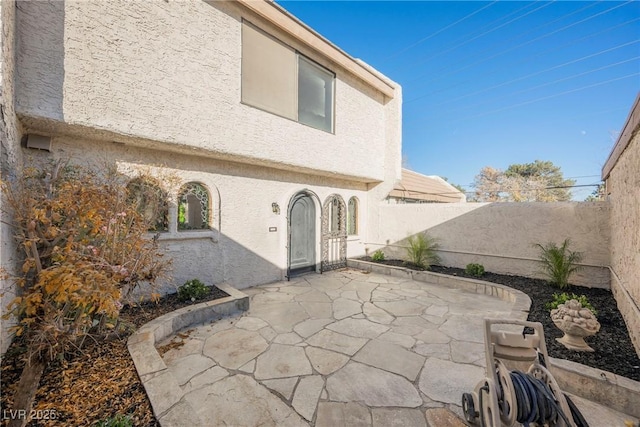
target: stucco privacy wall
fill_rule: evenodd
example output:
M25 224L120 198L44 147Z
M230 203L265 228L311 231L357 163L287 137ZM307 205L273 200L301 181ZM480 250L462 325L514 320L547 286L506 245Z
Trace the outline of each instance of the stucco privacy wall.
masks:
M302 168L323 175L342 175L365 183L385 180L387 99L381 94L342 69L233 2L177 1L116 1L23 2L18 13L19 37L17 107L19 113L33 130L46 129L45 119L112 132L118 135L154 141L156 149L162 143L173 149L202 150L207 155L293 170ZM244 17L292 47L336 73L335 96L335 134L324 132L260 110L241 103L241 30Z
M15 168L20 164L21 160L19 145L20 137L20 132L14 109L14 93L15 57L14 53L15 37L15 3L2 1L0 5L0 44L1 48L0 69L0 113L0 172L2 179L7 179ZM10 212L6 212L7 206L4 199L0 194L0 268L4 269L9 272L13 271L16 263L16 247L13 237L13 230L8 224L10 220ZM15 295L14 290L9 281L0 280L0 314L4 313L7 305ZM12 325L11 321L1 320L2 328L0 328L0 354L4 354L10 343L10 338L8 334L8 328Z
M614 154L621 145L623 150L616 159L612 157L608 160L615 162L609 169L609 161L605 167L605 171L609 170L608 176L603 176L606 181L608 200L611 206L611 249L612 289L616 298L619 308L627 323L636 350L640 355L640 95L639 95L628 119L624 130L614 149Z
M406 251L399 246L405 245L408 236L424 231L439 240L442 249L440 253L444 265L464 268L468 263L482 263L488 271L532 277L541 277L537 251L533 243L561 242L566 238L571 239L571 248L585 253L583 270L571 278L573 283L586 286L608 288L610 283L608 270L609 260L609 210L606 202L565 202L561 203L461 203L443 204L389 205L381 207L376 226L371 227L380 231L376 239L367 241L369 252L382 247L387 255L405 258Z
M123 174L134 177L137 171L145 171L162 178L176 177L183 183L194 181L204 184L211 191L213 208L213 231L198 231L161 233L159 241L173 260L172 283L165 283L164 292L175 290L174 286L195 278L211 283L227 283L238 288L284 279L287 267L287 207L292 196L305 189L315 193L322 204L330 194L339 194L346 203L350 197L357 197L362 213L369 209L367 187L361 184L215 160L194 156L180 155L111 143L60 136L52 138L53 153L31 152L40 158L69 158L73 163L99 167L105 161L115 161ZM350 236L349 257L365 253L359 236ZM368 229L366 214L360 216L361 230ZM280 214L274 214L271 207L274 202L280 206ZM170 199L171 209L176 210L176 197ZM316 253L321 253L318 233ZM270 232L269 227L276 227L277 231ZM171 192L177 189L167 188Z

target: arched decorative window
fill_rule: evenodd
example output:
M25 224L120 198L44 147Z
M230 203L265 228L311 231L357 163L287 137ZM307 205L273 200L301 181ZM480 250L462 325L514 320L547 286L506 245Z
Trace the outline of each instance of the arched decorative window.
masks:
M191 230L210 229L210 218L211 208L209 191L201 184L194 182L190 182L183 186L178 198L178 231Z
M342 215L340 208L340 202L338 198L334 198L327 204L328 211L329 231L332 233L337 233L341 231L341 227L340 215ZM344 233L344 228L342 230Z
M149 231L158 232L163 232L168 231L168 196L153 179L144 177L132 179L127 185L127 189L129 200L134 202L138 211L145 219L149 224Z
M351 197L348 202L347 223L347 235L357 235L359 230L358 229L358 202L355 197Z

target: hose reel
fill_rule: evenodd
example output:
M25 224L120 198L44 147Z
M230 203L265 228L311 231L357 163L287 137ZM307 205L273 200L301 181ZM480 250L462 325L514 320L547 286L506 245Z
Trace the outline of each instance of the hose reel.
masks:
M546 369L547 352L541 323L485 319L485 341L487 377L476 386L474 392L462 394L463 413L467 422L485 427L520 426L579 427L589 426L573 403L561 390L550 372ZM492 331L492 325L514 325L532 328L535 333L530 335L514 332ZM509 370L504 361L531 363L526 372L517 369Z

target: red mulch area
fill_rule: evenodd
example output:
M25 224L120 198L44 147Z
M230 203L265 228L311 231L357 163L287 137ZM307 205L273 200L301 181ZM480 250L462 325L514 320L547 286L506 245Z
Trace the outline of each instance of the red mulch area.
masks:
M154 318L194 303L179 301L175 293L162 298L156 303L148 302L135 307L127 306L122 309L120 319L130 325L127 331L111 341L102 343L90 342L79 353L71 355L64 361L52 363L43 374L35 400L33 410L42 417L54 415L55 419L32 420L28 426L90 426L101 420L107 419L117 414L130 415L133 425L149 427L159 426L153 414L150 403L138 376L126 346L127 338L133 331ZM17 386L24 362L23 358L24 350L19 340L14 340L1 362L1 380L0 414L7 415L2 417L2 426L8 425L8 414L13 408L13 395ZM211 290L210 294L196 303L226 297L227 294L214 286Z

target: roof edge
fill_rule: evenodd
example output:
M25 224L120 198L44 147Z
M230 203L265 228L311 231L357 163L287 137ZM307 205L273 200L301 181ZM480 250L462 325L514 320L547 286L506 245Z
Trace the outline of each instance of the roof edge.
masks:
M604 165L602 169L602 179L606 180L622 154L630 143L640 126L640 91L636 97L636 98L618 138Z

